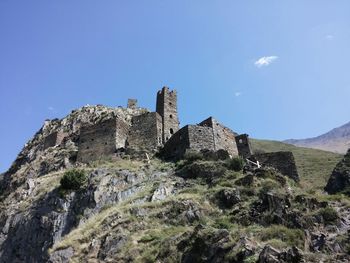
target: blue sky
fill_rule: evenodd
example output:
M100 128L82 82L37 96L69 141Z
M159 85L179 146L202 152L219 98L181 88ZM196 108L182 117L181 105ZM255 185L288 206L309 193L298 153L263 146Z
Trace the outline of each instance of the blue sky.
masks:
M125 105L128 97L138 98L140 105L154 109L156 91L165 85L178 90L179 102L179 112L181 124L196 123L209 116L213 116L237 132L247 133L256 138L274 139L301 138L315 136L350 121L349 99L350 95L350 2L337 0L236 1L184 0L170 1L166 0L122 1L115 0L93 1L87 0L35 1L0 0L0 116L1 120L0 139L0 171L6 170L24 145L42 125L45 119L65 116L73 109L88 104Z

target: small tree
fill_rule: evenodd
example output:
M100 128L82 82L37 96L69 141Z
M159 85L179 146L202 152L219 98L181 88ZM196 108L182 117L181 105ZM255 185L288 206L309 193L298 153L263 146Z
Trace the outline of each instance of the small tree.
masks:
M84 170L75 169L71 169L71 170L66 171L60 181L61 188L65 190L77 190L82 187L85 183L87 179L87 178L86 174Z

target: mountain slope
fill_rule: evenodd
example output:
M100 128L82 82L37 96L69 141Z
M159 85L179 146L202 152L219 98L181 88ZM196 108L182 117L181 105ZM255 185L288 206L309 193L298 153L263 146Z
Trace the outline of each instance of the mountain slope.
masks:
M291 139L284 141L286 143L293 144L293 145L324 150L326 151L330 151L338 153L345 154L350 147L350 122L342 126L334 129L322 135L313 138L305 139Z
M314 262L350 262L348 234L350 227L350 198L342 195L332 196L326 195L322 190L334 166L342 157L338 154L317 150L297 147L280 142L252 140L253 151L293 151L300 174L300 184L269 167L257 168L243 165L239 158L222 160L198 153L189 154L177 162L166 162L152 155L147 156L128 152L95 162L81 163L76 159L78 130L84 123L93 124L119 115L128 120L133 113L127 110L106 108L102 106L90 106L74 111L64 119L47 122L23 149L10 169L4 175L0 183L0 262L212 262L274 262L291 263ZM60 144L46 148L42 147L50 134L63 129L68 136Z
M302 186L306 188L317 189L323 189L329 177L337 163L342 159L342 155L336 153L315 149L299 147L281 142L276 141L262 140L251 139L253 151L263 151L268 152L285 151L289 151L293 152L296 162Z

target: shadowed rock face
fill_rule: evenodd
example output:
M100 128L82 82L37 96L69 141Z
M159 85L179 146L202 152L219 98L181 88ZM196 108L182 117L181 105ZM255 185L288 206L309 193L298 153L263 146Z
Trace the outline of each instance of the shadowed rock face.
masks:
M348 195L350 195L350 148L347 153L342 160L338 163L329 179L325 188L325 192L326 191L330 194L335 194L340 192L344 192Z
M57 188L49 192L30 206L28 210L24 211L14 206L3 210L0 214L0 262L49 262L61 262L62 258L69 257L72 253L71 249L60 251L52 255L51 260L47 250L58 242L68 234L83 221L98 213L107 205L117 204L132 196L134 196L143 189L142 181L146 179L143 172L134 173L127 170L104 169L96 169L89 174L89 179L86 187L76 192L72 192L63 196ZM148 178L155 178L162 175L155 173Z

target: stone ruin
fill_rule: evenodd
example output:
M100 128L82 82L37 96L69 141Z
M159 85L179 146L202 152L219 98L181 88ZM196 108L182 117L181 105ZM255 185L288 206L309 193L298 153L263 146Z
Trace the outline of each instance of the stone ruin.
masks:
M251 148L249 137L246 133L235 137L238 150L239 156L246 160L250 165L255 166L259 168L259 166L268 166L274 168L282 174L292 179L297 182L299 181L299 177L295 160L293 153L288 151L284 151L263 153L257 153L253 154Z
M199 151L203 150L207 150L215 152L219 150L223 150L227 151L229 155L233 156L237 156L238 152L235 141L235 136L238 135L228 128L224 126L211 117L208 118L197 125L187 125L182 128L169 139L164 146L162 150L162 156L166 159L179 159L189 150Z
M240 156L252 164L271 166L296 181L299 180L293 154L289 152L278 152L253 154L248 135L244 134L239 135L216 120L210 117L195 125L186 125L180 129L177 107L177 91L164 87L157 92L156 111L152 112L146 109L138 107L136 99L128 99L127 108L119 107L115 109L110 109L111 112L105 112L103 105L96 108L102 107L96 117L95 112L91 112L92 108L86 108L87 112L84 120L75 121L73 126L66 123L65 130L60 127L62 123L58 120L49 122L44 125L56 125L58 129L51 130L50 134L45 133L40 147L43 151L48 148L61 145L67 141L73 141L77 148L76 161L86 163L115 156L124 152L131 153L138 153L145 157L147 153L153 154L159 152L164 159L175 160L182 158L187 151L203 151L212 152L225 151L229 157ZM71 118L82 118L80 115L75 116L73 110Z

